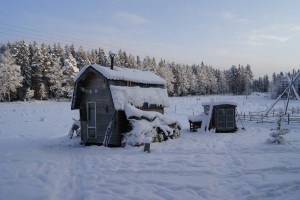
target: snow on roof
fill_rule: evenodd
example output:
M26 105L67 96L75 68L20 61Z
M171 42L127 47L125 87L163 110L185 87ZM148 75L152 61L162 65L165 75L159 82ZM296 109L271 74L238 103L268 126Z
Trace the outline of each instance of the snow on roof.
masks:
M131 104L137 107L142 107L144 103L148 103L149 106L152 105L167 107L169 106L169 101L167 91L166 89L156 88L149 88L133 87L115 86L111 85L110 88L114 105L116 110L124 110L125 105L127 104Z
M196 122L203 121L203 119L208 118L206 117L208 116L203 113L202 113L198 115L188 116L189 121Z
M202 102L202 104L203 106L208 105L216 106L221 105L225 105L223 104L228 105L232 105L237 106L237 103L234 101L227 101L223 100L225 101L216 101Z
M86 69L90 67L94 68L97 71L110 80L121 80L147 84L158 84L165 85L166 81L157 75L152 72L148 71L143 71L135 69L117 67L115 66L114 66L112 71L110 67L107 67L101 66L97 64L93 64L91 65L87 65L83 67L75 77L75 81L77 81L79 77L83 74Z

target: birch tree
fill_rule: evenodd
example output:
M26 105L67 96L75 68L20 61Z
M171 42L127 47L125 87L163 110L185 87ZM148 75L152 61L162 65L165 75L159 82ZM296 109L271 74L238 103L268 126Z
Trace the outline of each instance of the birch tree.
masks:
M1 92L5 98L6 96L9 102L11 101L11 95L12 93L17 91L17 87L18 88L22 86L23 76L21 75L21 71L20 66L15 64L15 60L8 49L2 54L0 56L0 94Z

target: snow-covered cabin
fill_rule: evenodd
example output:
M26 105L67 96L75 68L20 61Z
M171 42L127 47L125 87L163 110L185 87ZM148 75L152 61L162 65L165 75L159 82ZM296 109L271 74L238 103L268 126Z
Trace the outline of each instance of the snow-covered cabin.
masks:
M75 84L72 99L71 109L79 109L81 126L81 141L85 144L95 144L111 146L121 146L122 134L128 132L130 128L124 109L126 104L132 105L142 110L149 111L155 111L164 114L164 107L168 106L169 102L166 87L166 81L152 72L126 68L115 67L111 68L102 66L95 64L85 66L81 69L75 78Z
M194 116L190 116L188 117L190 125L190 130L193 132L197 131L198 128L203 128L201 129L206 130L215 129L216 132L234 132L237 130L236 121L236 111L237 103L233 101L213 101L213 100L209 102L203 102L202 105L204 109L204 112L199 115Z

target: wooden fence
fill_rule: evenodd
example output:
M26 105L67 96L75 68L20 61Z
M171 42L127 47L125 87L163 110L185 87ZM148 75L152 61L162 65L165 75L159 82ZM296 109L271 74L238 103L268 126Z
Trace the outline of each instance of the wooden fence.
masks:
M273 109L267 116L263 116L266 114L263 112L249 112L248 114L244 113L239 113L237 114L237 118L238 120L247 121L254 121L260 123L272 123L276 122L276 120L279 114L278 110ZM286 117L284 117L285 122L288 124L300 124L300 110L298 109L291 109L286 113L288 113Z

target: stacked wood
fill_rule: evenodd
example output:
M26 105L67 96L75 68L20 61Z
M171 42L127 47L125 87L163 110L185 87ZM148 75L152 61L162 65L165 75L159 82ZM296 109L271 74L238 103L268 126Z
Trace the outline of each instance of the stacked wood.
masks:
M130 132L125 133L122 142L123 146L127 144L135 146L140 146L144 144L145 137L153 138L151 142L161 142L166 140L176 138L180 136L181 125L178 121L170 118L157 112L151 111L143 111L129 104L125 106L125 112L128 119L132 128Z

